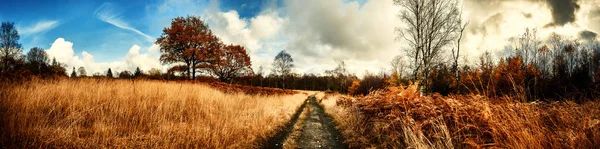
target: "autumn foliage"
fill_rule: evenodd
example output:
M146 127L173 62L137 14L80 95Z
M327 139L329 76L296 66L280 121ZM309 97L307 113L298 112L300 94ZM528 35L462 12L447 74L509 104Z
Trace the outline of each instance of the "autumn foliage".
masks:
M220 51L216 51L217 55L215 61L207 66L209 71L214 75L218 76L219 80L223 82L227 81L233 78L240 77L243 75L248 75L253 73L251 67L251 62L250 58L247 54L246 50L243 46L235 45L225 45Z
M286 90L275 88L258 87L234 84L229 84L221 82L215 82L217 81L208 83L211 86L223 92L235 94L236 93L244 93L250 95L291 95L296 94L299 92L292 90Z
M161 53L160 61L164 64L168 64L173 65L168 72L179 72L187 75L192 80L196 78L196 73L202 71L207 72L217 77L222 81L226 81L233 77L245 74L251 74L250 64L250 59L244 47L235 45L224 45L217 36L214 35L206 23L198 17L194 16L178 17L173 20L170 27L164 29L162 35L157 39L156 44L159 44Z
M360 85L360 81L358 80L353 80L351 85L348 90L348 94L352 95L356 95L358 92L359 87Z
M363 97L342 97L337 100L337 107L331 107L327 110L336 111L338 122L343 123L341 128L351 148L490 148L592 148L600 146L600 104L596 102L586 102L582 104L577 104L571 101L563 102L546 102L523 103L510 98L497 98L493 99L478 95L442 96L438 94L431 96L421 96L416 86L412 85L407 87L389 87Z

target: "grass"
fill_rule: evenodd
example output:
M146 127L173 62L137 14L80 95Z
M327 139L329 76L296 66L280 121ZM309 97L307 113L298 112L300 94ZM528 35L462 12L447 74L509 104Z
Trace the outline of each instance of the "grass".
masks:
M594 101L578 104L570 101L558 102L536 102L526 103L517 101L508 97L496 99L491 99L476 95L443 97L439 95L427 96L420 96L413 85L407 88L399 87L391 87L363 97L348 97L340 95L328 95L322 103L328 113L334 117L338 123L338 128L345 136L347 142L351 148L486 148L490 147L509 148L595 148L600 146L600 102Z
M153 81L144 81L80 79L64 79L52 81L36 80L19 85L4 83L0 84L0 146L12 148L172 148L257 148L282 125L289 120L291 116L307 97L305 94L265 96L261 95L226 94L208 86L199 84Z

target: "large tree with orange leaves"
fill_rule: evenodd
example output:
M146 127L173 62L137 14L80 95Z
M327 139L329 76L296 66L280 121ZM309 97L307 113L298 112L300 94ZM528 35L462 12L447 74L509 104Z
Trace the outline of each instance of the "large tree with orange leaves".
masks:
M235 45L224 45L217 53L215 56L215 61L211 64L207 66L209 72L214 75L218 77L220 81L224 82L229 80L232 78L238 77L243 75L252 73L250 56L249 58L245 48L243 46Z
M162 34L155 43L160 45L161 56L160 59L161 63L166 64L171 64L175 65L168 71L187 72L188 77L195 80L196 70L208 65L214 62L216 58L215 58L222 45L220 41L212 32L206 23L198 17L194 16L189 16L187 17L178 17L173 19L170 27L164 29Z

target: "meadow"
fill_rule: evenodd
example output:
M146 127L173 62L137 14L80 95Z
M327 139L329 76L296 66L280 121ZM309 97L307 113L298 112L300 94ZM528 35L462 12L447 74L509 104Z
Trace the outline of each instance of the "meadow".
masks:
M569 101L563 101L545 102L541 101L529 102L521 102L509 97L499 98L490 98L478 95L441 96L437 94L430 96L420 96L414 85L408 87L389 87L383 90L376 91L366 96L350 97L338 94L329 94L324 96L321 103L325 108L327 113L336 119L337 127L346 138L346 142L350 148L508 148L597 148L600 144L600 101L589 101L579 104Z
M87 79L34 80L19 84L5 83L0 84L0 146L11 148L257 148L278 130L307 98L306 94L298 93L294 94L258 95L239 93L224 93L206 84L183 82L173 82L142 80Z

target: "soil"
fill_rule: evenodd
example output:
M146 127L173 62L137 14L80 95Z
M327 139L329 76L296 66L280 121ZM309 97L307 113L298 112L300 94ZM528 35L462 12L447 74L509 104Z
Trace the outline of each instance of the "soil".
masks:
M310 96L300 109L307 110L307 116L302 123L302 129L299 129L300 133L300 137L294 138L297 145L292 148L321 148L328 149L349 148L342 142L344 141L343 137L340 133L335 127L333 119L325 113L322 106L318 104L316 99L314 96ZM267 144L264 148L282 148L282 145L285 139L281 140L281 138L274 138L280 140L272 140L268 141L272 144ZM289 128L285 128L275 136L283 136L287 138L291 132L293 125L298 120L293 118L293 122ZM301 114L303 110L298 110L297 115ZM309 107L304 108L305 105Z

